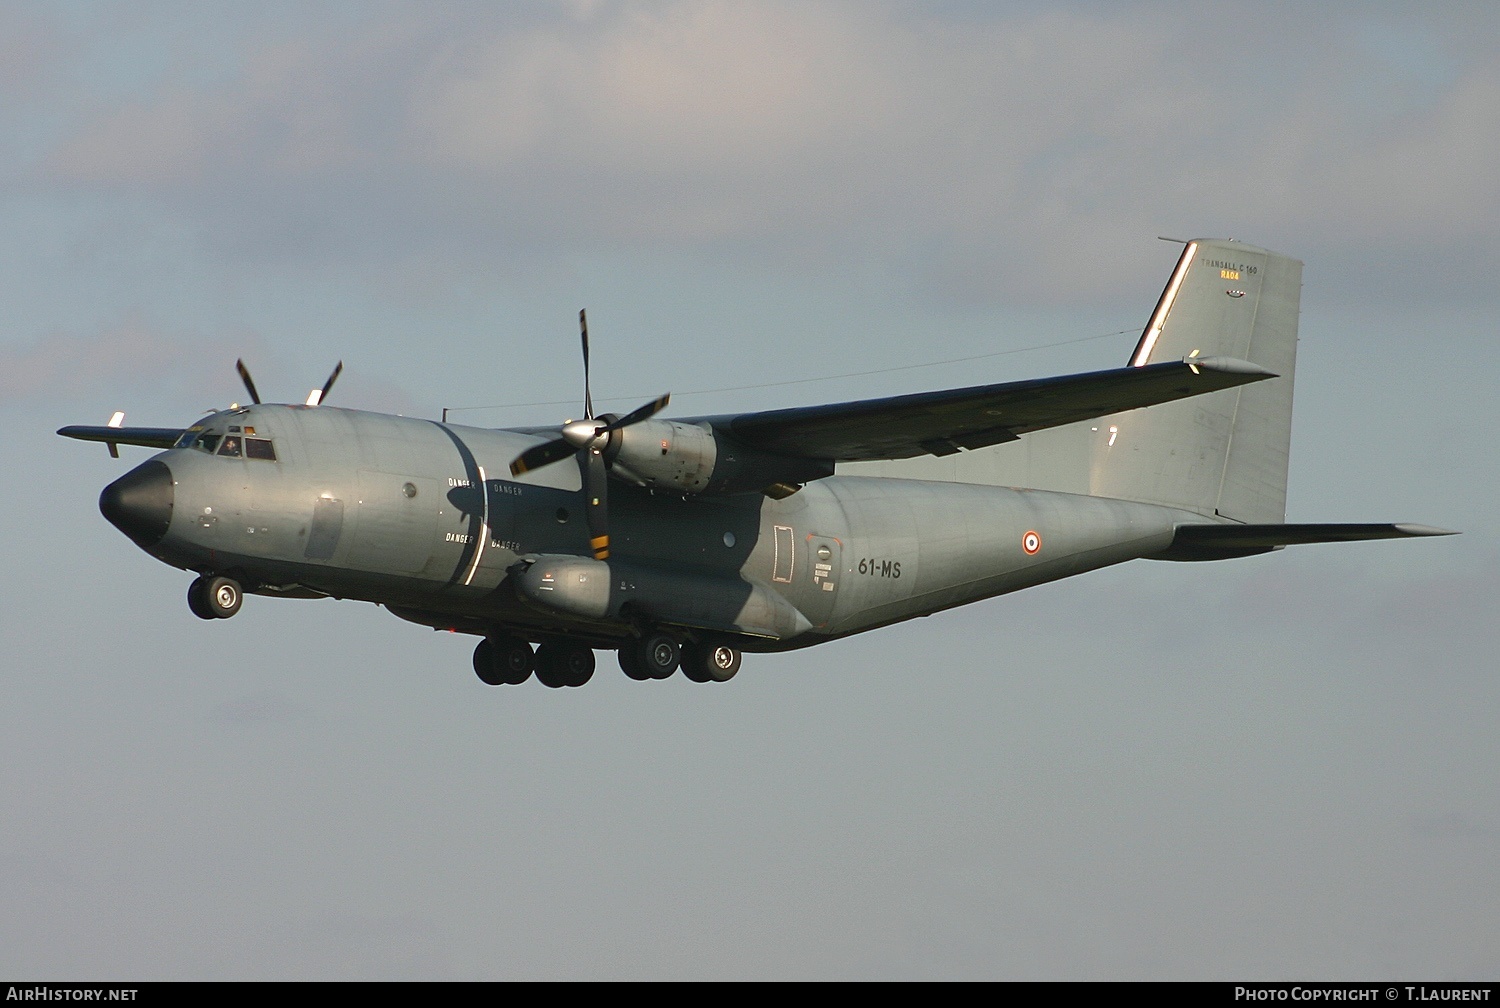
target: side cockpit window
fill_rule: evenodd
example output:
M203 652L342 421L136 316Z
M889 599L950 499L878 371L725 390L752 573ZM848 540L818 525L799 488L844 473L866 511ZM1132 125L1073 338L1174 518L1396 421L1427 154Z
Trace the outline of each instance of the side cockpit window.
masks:
M234 435L228 435L223 438L218 447L216 454L222 457L241 457L241 437Z
M249 437L244 440L244 453L246 458L272 461L276 461L276 455L272 441L268 439Z

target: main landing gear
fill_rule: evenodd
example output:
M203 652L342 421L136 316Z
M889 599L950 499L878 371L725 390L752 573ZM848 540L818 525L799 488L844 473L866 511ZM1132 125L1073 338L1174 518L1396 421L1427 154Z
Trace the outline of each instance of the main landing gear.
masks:
M546 641L533 650L528 642L506 634L483 638L475 647L472 664L480 680L490 685L519 685L535 674L538 681L551 688L578 687L589 681L595 669L594 652L586 646L566 640ZM741 652L725 644L691 643L681 645L668 634L652 633L619 647L618 658L621 669L633 680L667 679L679 669L693 682L725 682L734 676L741 665Z
M530 677L535 667L535 656L529 643L510 636L495 636L481 639L473 652L473 667L479 678L488 685L518 685Z
M533 651L529 642L507 635L496 635L481 640L476 646L473 656L473 666L478 677L488 685L519 685L535 674L538 681L551 688L578 687L586 683L593 675L595 662L593 651L582 645L566 642L545 642Z
M200 576L192 582L187 594L188 605L193 614L204 620L231 618L239 611L243 602L243 589L237 581L226 576L205 574Z

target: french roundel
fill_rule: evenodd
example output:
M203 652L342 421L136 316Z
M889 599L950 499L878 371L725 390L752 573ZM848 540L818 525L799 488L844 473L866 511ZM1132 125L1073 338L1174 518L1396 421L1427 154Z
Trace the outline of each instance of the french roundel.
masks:
M1022 537L1022 546L1025 553L1029 555L1035 555L1041 550L1041 538L1038 532L1029 529Z

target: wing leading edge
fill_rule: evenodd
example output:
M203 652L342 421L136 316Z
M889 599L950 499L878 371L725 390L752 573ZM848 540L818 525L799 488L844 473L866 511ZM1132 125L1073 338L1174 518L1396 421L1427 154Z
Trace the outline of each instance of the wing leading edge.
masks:
M1207 357L1072 375L826 405L794 408L702 419L746 446L778 454L840 462L900 459L932 454L945 455L1015 440L1030 432L1265 380L1278 375L1250 362L1224 357Z

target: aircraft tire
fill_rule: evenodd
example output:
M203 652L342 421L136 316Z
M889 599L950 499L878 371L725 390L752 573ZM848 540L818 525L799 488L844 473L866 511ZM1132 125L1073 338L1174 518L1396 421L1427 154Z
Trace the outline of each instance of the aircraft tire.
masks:
M536 665L535 653L529 643L521 639L507 635L489 638L493 655L501 682L508 685L520 685L530 678Z
M536 677L544 685L550 688L577 687L585 684L592 677L595 666L593 650L576 644L548 642L539 646L536 653Z
M628 644L619 648L617 656L620 667L627 677L636 681L649 681L651 677L641 664L638 652L632 645Z
M651 679L664 680L671 677L679 667L681 656L680 646L674 638L662 633L650 633L635 643L639 664Z
M217 618L209 603L206 590L206 578L201 576L192 582L187 593L187 601L191 612L200 619L207 620L212 620Z
M726 682L738 672L741 664L741 652L724 644L707 643L686 645L682 648L681 665L684 675L692 681L700 683L713 682Z
M474 650L472 661L474 670L479 679L487 685L494 686L502 685L505 681L502 675L502 669L496 658L495 649L487 638L479 641Z
M205 619L227 619L237 614L243 604L243 590L237 581L227 577L203 575L196 579L190 587L188 595L189 607L194 614Z

